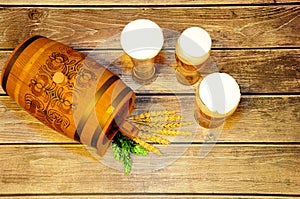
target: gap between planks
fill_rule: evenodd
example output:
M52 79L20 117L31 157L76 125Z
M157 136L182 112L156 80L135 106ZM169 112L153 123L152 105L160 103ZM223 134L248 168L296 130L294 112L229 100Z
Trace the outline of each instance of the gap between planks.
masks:
M34 199L38 198L39 199L51 199L55 198L59 199L62 198L83 199L90 198L92 199L101 197L102 198L106 198L121 199L125 198L138 199L143 198L147 199L160 198L180 198L178 199L187 198L213 198L224 199L233 198L244 199L248 198L257 199L267 198L278 199L282 199L294 197L300 197L300 195L292 194L249 194L245 193L243 194L223 193L217 193L219 194L214 193L210 194L204 193L203 194L199 193L191 194L193 193L173 193L175 194L169 193L135 193L137 194L127 193L122 194L98 193L93 194L85 193L76 193L78 194L71 193L59 194L51 193L53 194L6 194L0 195L0 199L16 198L20 197L24 199L30 198Z
M150 2L148 1L133 0L129 1L125 1L119 0L114 3L111 1L102 1L100 2L96 0L92 0L83 3L82 1L76 0L71 2L61 1L55 1L49 0L41 2L37 1L37 2L28 1L24 0L19 0L9 1L9 0L4 3L0 6L7 7L54 7L77 8L89 8L94 7L98 8L115 7L133 8L144 7L217 7L240 6L272 6L277 5L275 6L290 5L298 5L300 1L294 0L288 0L290 1L282 0L254 0L250 1L236 0L222 0L217 2L212 0L200 1L193 1L192 3L189 1L170 0L166 1L156 0Z

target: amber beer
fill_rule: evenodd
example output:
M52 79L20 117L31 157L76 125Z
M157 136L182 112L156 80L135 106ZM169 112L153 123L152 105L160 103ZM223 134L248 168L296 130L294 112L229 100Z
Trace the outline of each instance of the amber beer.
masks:
M178 40L176 44L175 56L177 64L176 71L176 77L179 82L185 85L192 85L199 81L201 76L199 69L205 64L208 59L210 55L211 45L212 44L210 36L205 30L199 27L192 27L183 31Z
M239 86L233 77L225 73L213 73L203 78L200 83L196 90L195 109L195 118L202 127L207 128L215 128L221 126L229 116L233 114L238 106L241 97L240 90Z

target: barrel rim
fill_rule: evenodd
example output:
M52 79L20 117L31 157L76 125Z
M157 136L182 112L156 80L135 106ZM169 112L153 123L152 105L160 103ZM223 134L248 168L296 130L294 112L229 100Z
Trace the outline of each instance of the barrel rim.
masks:
M114 101L112 104L116 107L115 111L111 114L104 127L102 130L105 132L107 132L113 124L117 129L122 122L120 119L117 119L123 110L124 112L124 106L117 106L117 104L124 104L128 103L128 114L131 114L134 109L135 94L131 88L126 86ZM112 132L113 135L110 138L112 139L108 139L106 143L103 143L103 139L100 138L101 137L107 138L107 137L106 133L100 133L100 136L98 140L97 139L97 144L96 146L97 152L100 156L104 155L110 143L115 136L117 132ZM125 114L120 117L124 119ZM97 133L97 128L94 132L94 134ZM101 140L102 142L101 144L100 142Z
M2 78L1 82L2 88L7 94L7 86L8 78L13 67L15 62L23 51L32 43L37 40L41 38L45 38L44 36L36 35L34 36L32 36L26 39L16 47L7 60L4 66L2 73Z

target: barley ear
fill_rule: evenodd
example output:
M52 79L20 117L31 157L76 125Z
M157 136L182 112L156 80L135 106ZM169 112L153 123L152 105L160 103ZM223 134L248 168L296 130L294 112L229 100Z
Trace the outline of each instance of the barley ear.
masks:
M139 146L141 146L150 152L157 154L159 156L163 155L162 154L159 150L159 149L144 141L136 137L137 138L133 138L133 140L137 143L141 145Z

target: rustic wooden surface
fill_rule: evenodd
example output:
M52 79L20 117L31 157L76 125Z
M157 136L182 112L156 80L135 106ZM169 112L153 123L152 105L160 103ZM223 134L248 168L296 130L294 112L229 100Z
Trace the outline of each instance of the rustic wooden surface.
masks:
M243 96L239 107L234 115L228 120L224 126L224 130L217 141L224 142L234 142L239 143L252 142L256 143L275 142L300 142L299 126L299 119L300 115L299 110L300 104L300 100L297 95L287 96L268 96ZM1 120L0 143L48 143L49 141L62 142L72 142L72 141L46 127L18 106L15 102L11 101L9 97L3 96L0 102L0 114ZM154 96L138 96L137 101L137 112L149 109L154 103L169 109L174 108L177 110L187 110L182 114L187 115L191 108L194 98L193 96L180 96L176 97ZM199 128L196 124L191 127L192 131L197 132L195 137L194 142L202 142L209 131ZM193 114L188 120L193 121Z
M242 93L275 93L295 93L300 91L300 86L299 81L300 73L299 69L300 61L299 57L300 51L299 49L266 49L251 50L214 50L212 53L212 58L217 65L218 72L219 71L228 73L234 77L240 85ZM147 86L147 90L136 88L139 93L143 93L150 92L155 93L168 92L167 88L172 87L172 91L179 93L192 93L195 91L189 87L183 86L179 84L174 84L173 81L176 81L173 67L175 62L173 51L164 50L158 57L158 59L164 59L164 67L158 67L159 75L156 81L156 84ZM112 64L111 69L114 73L119 75L129 85L135 85L135 82L132 80L131 75L128 71L131 69L131 65L124 67L124 60L122 55L122 51L103 51L91 50L82 52L89 55L102 53L100 57L104 57L108 60L112 60ZM4 63L11 51L0 51L0 62ZM4 92L1 87L0 89L0 94ZM164 87L158 86L159 84L168 86ZM0 68L1 72L3 64ZM158 60L157 63L162 62Z
M218 1L209 0L199 1L176 0L164 1L124 1L120 0L108 1L74 1L51 0L42 1L14 0L5 0L0 2L0 71L8 56L16 45L29 35L40 34L69 45L87 54L100 54L108 60L110 69L118 75L137 92L137 112L146 111L156 107L163 107L180 111L193 122L193 107L194 93L193 88L177 84L174 74L174 62L172 42L166 42L166 48L159 56L157 62L162 63L166 66L158 68L157 82L149 86L140 86L133 81L130 75L130 65L117 44L108 49L100 45L113 35L119 34L122 29L128 22L137 18L148 18L158 23L161 27L179 32L190 26L200 26L208 30L213 39L212 58L215 62L219 71L228 73L235 77L240 85L243 94L240 105L234 114L225 124L220 135L194 124L189 129L195 133L191 143L177 141L168 146L175 151L181 148L187 149L183 155L170 165L162 169L148 173L124 175L122 172L103 165L90 149L75 142L46 127L23 110L0 89L0 198L189 198L277 198L300 197L300 49L300 6L297 0L240 0ZM207 141L214 145L212 149L204 158L200 158L199 154Z
M155 0L151 1L145 0L133 0L129 1L121 0L105 0L101 1L93 0L89 0L88 2L84 2L79 0L68 1L58 0L49 0L41 2L37 1L33 2L29 0L6 0L2 1L7 5L84 5L82 6L91 5L113 5L117 6L122 5L126 6L130 5L134 6L147 5L207 5L207 4L211 5L215 5L238 4L269 4L273 3L274 4L279 3L277 4L284 3L290 3L299 2L296 0L222 0L218 1L210 0L196 0L192 1L186 0Z
M138 18L147 18L157 22L163 28L181 31L188 27L198 25L206 29L212 35L214 48L254 48L295 47L299 46L300 42L299 35L299 15L300 11L299 6L293 5L285 5L277 6L272 5L268 6L231 6L205 7L201 8L195 7L174 7L170 8L160 7L114 8L110 7L90 8L58 8L52 7L46 8L10 7L6 7L0 10L0 20L2 37L0 41L0 45L4 48L14 48L23 38L32 34L42 34L76 48L88 48L95 47L101 42L115 34L119 33L130 20Z

